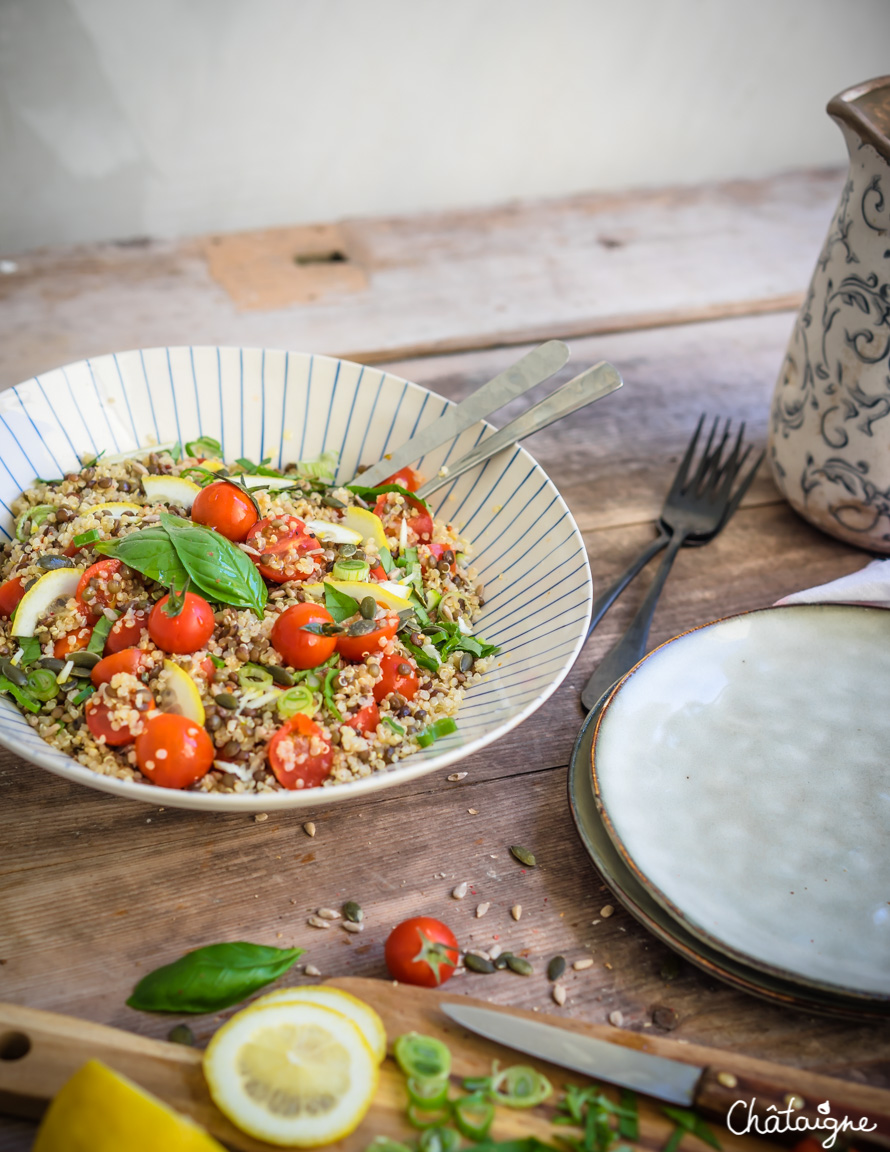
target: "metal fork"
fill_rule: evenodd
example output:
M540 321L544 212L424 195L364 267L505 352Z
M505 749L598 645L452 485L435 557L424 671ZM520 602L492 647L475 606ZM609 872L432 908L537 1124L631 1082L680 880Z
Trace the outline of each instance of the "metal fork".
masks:
M702 414L664 502L658 524L659 536L594 605L591 631L627 584L657 552L666 546L667 550L649 590L624 635L605 656L581 693L581 701L586 709L591 710L607 690L643 657L656 604L678 551L685 544L706 544L716 536L734 513L753 479L765 455L762 451L744 476L739 478L751 451L750 445L741 450L745 424L740 427L729 455L723 459L730 436L730 420L726 421L722 434L718 439L719 420L715 419L697 467L691 470L705 418Z

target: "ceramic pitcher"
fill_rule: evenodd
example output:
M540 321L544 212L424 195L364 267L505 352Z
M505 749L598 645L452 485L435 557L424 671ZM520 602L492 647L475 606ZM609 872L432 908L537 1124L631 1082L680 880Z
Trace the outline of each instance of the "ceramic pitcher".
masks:
M839 203L793 331L774 395L771 416L769 455L774 476L785 497L800 514L826 532L875 553L890 553L890 77L883 77L853 87L831 100L826 109L842 130L850 154L850 168Z

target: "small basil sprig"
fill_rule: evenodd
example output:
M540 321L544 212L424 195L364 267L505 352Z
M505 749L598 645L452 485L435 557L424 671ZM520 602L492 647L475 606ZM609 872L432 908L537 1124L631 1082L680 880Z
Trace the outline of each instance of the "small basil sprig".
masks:
M368 503L374 503L379 495L394 492L400 494L412 501L428 509L427 502L414 493L397 484L383 484L373 487L369 487L358 485L347 485L346 489L359 497Z
M160 967L141 979L126 1002L129 1006L143 1011L189 1013L209 1013L237 1004L287 971L305 951L300 948L283 949L246 942L233 942L205 946L186 954L171 964Z
M262 620L268 594L266 586L257 568L244 553L226 538L213 530L188 522L168 513L161 513L161 526L167 533L188 576L196 587L211 599L235 606L249 608Z
M117 558L123 563L168 588L181 592L188 580L188 574L166 530L162 527L150 527L138 530L120 539L100 542L94 545L95 552Z
M355 598L336 589L332 584L324 582L325 607L335 621L339 623L357 614L360 610L359 602Z

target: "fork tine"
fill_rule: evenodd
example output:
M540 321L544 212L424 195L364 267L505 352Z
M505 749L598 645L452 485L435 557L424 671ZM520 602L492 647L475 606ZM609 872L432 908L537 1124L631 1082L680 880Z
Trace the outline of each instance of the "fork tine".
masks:
M712 452L714 440L719 424L719 419L716 416L703 451L702 456L692 482L696 489L700 489L706 475L716 460L718 464L726 438L726 430L722 439L716 450Z
M694 432L687 446L686 451L676 472L667 498L670 499L686 487L688 480L690 466L696 450L699 437L706 417L704 412L699 418Z
M733 447L728 457L715 471L710 490L714 493L719 492L722 499L728 497L732 484L739 473L751 449L749 444L740 458L739 454L746 425L742 423L737 433Z
M740 482L735 492L728 503L722 521L724 525L734 513L751 484L760 466L765 458L766 452L762 450L758 457ZM740 462L738 472L741 468L751 449L750 444L746 449Z
M729 437L730 423L728 419L719 442L711 453L703 458L696 477L696 490L703 495L715 492L721 481L725 465L721 463L723 454ZM718 424L715 420L715 429Z

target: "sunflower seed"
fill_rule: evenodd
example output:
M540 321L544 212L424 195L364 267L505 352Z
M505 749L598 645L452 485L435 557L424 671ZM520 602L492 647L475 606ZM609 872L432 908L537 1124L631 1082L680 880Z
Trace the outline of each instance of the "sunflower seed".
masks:
M529 867L536 867L536 859L534 855L522 846L516 845L512 845L509 850L516 860Z
M348 922L359 923L363 921L364 915L362 907L356 901L347 901L342 908L343 915Z
M340 919L341 915L339 911L325 907L321 907L316 910L316 915L322 919L328 921L336 921Z
M615 910L614 906L608 904L600 910L600 917L605 918L609 918L614 914Z
M316 826L312 821L302 824L303 830L307 836L312 837L316 836Z
M467 953L464 957L464 966L471 971L478 973L489 974L495 971L495 966L491 961L472 953Z
M552 987L552 997L555 1003L559 1006L564 1006L566 999L566 990L564 986L557 983Z
M511 907L511 915L515 921L519 921L521 917L522 913L522 906L518 904Z
M583 958L573 962L572 966L574 970L579 971L585 970L591 968L595 961L591 958Z
M519 975L524 976L531 976L535 970L532 965L527 959L511 954L507 954L506 958L507 966L510 970Z
M494 944L489 950L489 956L492 961L496 960L502 953L502 950L499 944Z
M608 1019L609 1023L616 1027L621 1027L624 1022L623 1012L616 1010L609 1014Z
M466 772L455 772L447 776L447 780L450 782L457 782L467 777L468 773Z
M312 977L321 977L321 971L315 966L311 964L305 965L303 970L305 975Z
M451 895L455 900L461 900L466 896L468 889L468 882L461 882L452 890Z
M307 924L313 927L321 929L328 929L332 926L330 922L315 915L311 915L307 920Z
M364 929L364 922L357 922L345 920L341 922L341 927L346 931L350 933L361 933Z
M550 960L547 970L547 976L549 980L554 981L558 980L564 973L566 966L565 958L561 955L557 955Z
M481 918L486 914L490 907L490 902L484 902L479 904L476 908L475 913L476 918Z

